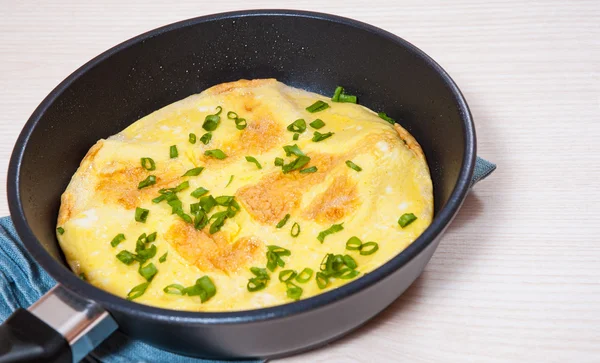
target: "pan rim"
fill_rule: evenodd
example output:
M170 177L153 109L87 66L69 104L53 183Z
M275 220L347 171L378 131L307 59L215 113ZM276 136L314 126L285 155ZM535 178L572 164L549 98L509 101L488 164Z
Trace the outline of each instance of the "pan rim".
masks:
M176 22L141 34L117 45L95 57L76 70L51 91L30 116L18 138L9 163L7 186L9 209L15 227L27 250L42 267L60 284L74 292L101 305L109 311L117 311L142 319L199 324L239 324L276 319L303 313L323 307L357 293L381 281L416 257L441 235L457 213L465 198L470 186L470 180L473 174L476 156L476 137L473 119L465 99L458 87L444 69L425 53L407 41L387 31L359 21L335 15L310 11L267 9L217 13ZM31 134L36 127L39 120L53 103L72 83L89 70L109 57L135 44L169 31L212 21L263 16L285 16L306 18L338 23L376 34L408 49L434 69L447 85L455 97L462 115L465 150L457 182L446 204L434 218L430 226L410 245L400 253L370 273L340 287L309 298L281 305L259 309L228 312L196 312L172 310L136 303L114 295L81 280L67 268L55 260L44 248L30 229L25 216L19 188L21 162Z

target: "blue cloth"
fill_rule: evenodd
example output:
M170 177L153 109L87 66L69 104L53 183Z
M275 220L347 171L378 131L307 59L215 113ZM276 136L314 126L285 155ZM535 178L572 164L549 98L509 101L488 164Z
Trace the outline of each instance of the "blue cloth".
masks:
M13 311L20 307L28 307L37 300L55 284L54 280L32 260L20 240L9 217L2 217L0 221L0 322L5 321ZM162 351L142 342L130 339L123 334L117 331L90 354L86 360L94 362L122 363L137 362L166 362L170 363L189 362L216 362L208 360L195 359ZM496 169L496 165L478 157L471 186L483 179Z

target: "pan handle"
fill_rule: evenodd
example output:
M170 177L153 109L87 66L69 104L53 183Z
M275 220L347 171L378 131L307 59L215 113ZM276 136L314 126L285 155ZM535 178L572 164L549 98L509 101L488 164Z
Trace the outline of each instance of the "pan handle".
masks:
M0 327L0 363L19 362L79 362L90 352L117 329L117 324L111 316L98 304L78 296L58 284L26 310L18 308Z

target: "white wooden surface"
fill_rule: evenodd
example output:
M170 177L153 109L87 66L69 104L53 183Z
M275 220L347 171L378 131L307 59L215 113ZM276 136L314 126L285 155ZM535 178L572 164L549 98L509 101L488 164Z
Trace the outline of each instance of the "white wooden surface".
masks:
M70 72L105 49L147 30L185 18L222 11L252 8L287 8L310 9L352 17L381 27L408 39L432 56L453 76L467 98L477 123L479 154L499 164L496 173L474 189L423 275L397 302L370 323L353 334L322 349L288 359L287 362L324 361L382 362L387 361L424 362L600 362L600 135L600 1L503 1L499 0L411 1L320 1L298 0L288 4L280 1L188 1L164 2L115 0L90 3L72 0L58 0L42 5L30 1L0 0L0 179L5 179L8 160L15 140L24 122L42 98ZM0 183L0 214L8 214L4 183Z

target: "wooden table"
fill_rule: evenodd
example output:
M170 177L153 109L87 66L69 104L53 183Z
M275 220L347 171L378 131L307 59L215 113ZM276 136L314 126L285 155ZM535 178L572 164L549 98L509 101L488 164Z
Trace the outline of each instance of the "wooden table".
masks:
M279 1L188 1L166 2L110 0L94 4L71 0L54 1L42 6L29 1L0 0L0 178L5 179L8 161L15 140L24 122L44 96L72 71L97 54L122 41L154 27L199 15L244 8L286 8L311 9L350 17L382 27L410 41L432 56L449 72L464 92L476 121L479 155L498 163L498 170L488 179L475 187L422 276L402 297L378 317L354 333L322 349L288 359L287 362L344 361L376 362L391 361L416 362L600 362L600 65L600 3L596 1L422 1L323 1L299 0L287 5ZM0 184L0 214L8 214L4 183Z

